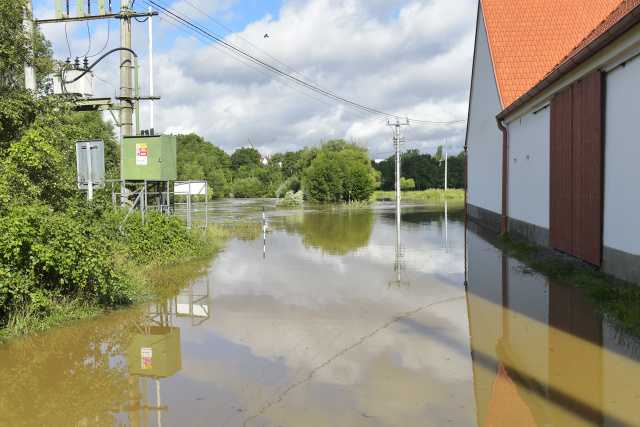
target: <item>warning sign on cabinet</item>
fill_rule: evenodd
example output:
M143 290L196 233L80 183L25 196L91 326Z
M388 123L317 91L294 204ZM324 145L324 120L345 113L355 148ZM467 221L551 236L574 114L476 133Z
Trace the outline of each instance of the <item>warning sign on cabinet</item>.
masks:
M146 369L151 369L153 368L152 357L152 348L141 347L141 367L143 370Z
M147 165L147 143L139 143L137 144L136 145L136 165Z

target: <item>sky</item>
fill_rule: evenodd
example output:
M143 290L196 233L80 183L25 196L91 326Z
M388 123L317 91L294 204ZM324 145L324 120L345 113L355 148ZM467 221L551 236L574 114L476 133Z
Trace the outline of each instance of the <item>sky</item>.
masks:
M433 155L440 144L454 156L463 149L466 123L435 124L423 122L448 122L465 120L467 116L477 5L474 0L227 0L133 0L133 11L144 12L151 6L160 15L153 18L153 93L162 98L154 103L153 125L156 133L186 134L194 132L231 155L237 148L250 147L248 137L263 156L311 147L327 140L343 138L366 146L372 159L387 158L394 154L393 135L395 128L387 125L387 120L408 119L410 125L401 127L401 134L406 139L402 151L413 149ZM82 22L40 24L40 29L52 43L55 59L62 59L88 56L90 65L109 50L119 46L120 19L102 19ZM139 57L140 95L150 95L149 22L132 22L132 48ZM94 65L96 97L115 97L119 87L119 53L115 52ZM55 18L55 0L33 0L36 19ZM150 128L150 101L142 101L140 108L140 128ZM119 0L112 0L113 13L119 10ZM92 11L97 10L97 0L91 0ZM71 17L75 16L75 0L71 5Z

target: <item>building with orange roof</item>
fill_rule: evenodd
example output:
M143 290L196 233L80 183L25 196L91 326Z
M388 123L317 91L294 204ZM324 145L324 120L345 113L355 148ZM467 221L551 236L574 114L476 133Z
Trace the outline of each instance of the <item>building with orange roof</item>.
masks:
M631 232L640 207L640 190L625 191L625 186L640 181L640 169L635 164L640 155L640 144L636 143L635 117L640 107L640 11L640 0L479 0L466 143L468 168L467 213L470 218L499 231L568 253L600 267L601 271L640 285L640 241Z

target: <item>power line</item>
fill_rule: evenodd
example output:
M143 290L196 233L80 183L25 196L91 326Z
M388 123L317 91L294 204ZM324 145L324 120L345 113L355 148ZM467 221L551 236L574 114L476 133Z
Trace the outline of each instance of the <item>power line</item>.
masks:
M343 112L373 123L378 123L380 122L372 119L350 111L342 109L334 105L329 104L321 99L304 92L268 74L263 71L240 59L232 56L228 53L218 48L216 45L204 40L180 27L165 17L165 22L179 30L185 32L185 33L194 37L198 40L211 47L247 66L269 78L290 88L308 97L324 104L339 111Z
M88 58L94 57L102 53L106 48L109 42L110 34L110 20L107 21L108 26L107 39L104 46L103 47L100 51L95 54L88 56Z
M267 63L242 50L220 38L220 37L210 33L196 24L188 21L190 20L181 17L155 2L151 0L144 3L149 3L163 10L178 20L183 21L187 25L209 38L216 41L224 47L267 69L272 72L292 81L320 94L338 101L345 103L374 115L380 115L384 117L400 118L398 116L390 114L355 103L332 93L312 85L297 78L287 74Z
M174 27L182 26L189 30L181 29L186 33L221 51L217 46L221 46L232 53L257 65L282 78L333 100L337 101L368 115L399 119L399 116L364 106L341 97L318 85L309 79L314 84L308 83L286 73L230 43L208 29L194 22L193 19L178 11L160 0L166 7L153 0L142 1L147 4L163 11L166 16L170 16L178 25ZM412 122L434 125L448 125L467 122L466 120L446 121L434 121L411 119ZM228 30L246 42L245 40L187 1L189 5ZM306 77L269 55L265 54L295 73L306 79ZM202 40L195 32L217 43L213 44ZM229 56L258 71L256 68L235 57L223 52ZM260 71L262 73L288 87L293 87ZM298 90L300 92L329 106L329 104ZM341 111L352 114L364 119L366 118L338 108Z

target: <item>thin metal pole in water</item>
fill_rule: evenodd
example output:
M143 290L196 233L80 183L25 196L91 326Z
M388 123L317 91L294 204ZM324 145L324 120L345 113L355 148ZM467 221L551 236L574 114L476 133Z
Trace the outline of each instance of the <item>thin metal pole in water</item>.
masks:
M262 208L263 212L263 259L266 258L266 225L265 208L263 204Z

